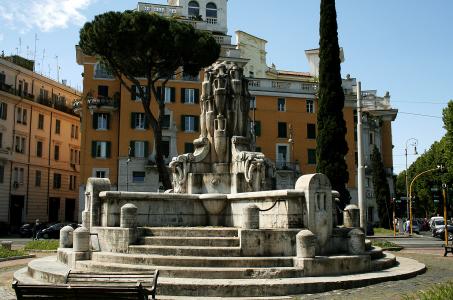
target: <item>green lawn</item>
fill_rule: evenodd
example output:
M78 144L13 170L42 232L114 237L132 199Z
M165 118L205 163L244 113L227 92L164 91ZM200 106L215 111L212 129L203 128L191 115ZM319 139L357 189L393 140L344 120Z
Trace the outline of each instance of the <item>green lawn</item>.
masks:
M29 242L24 246L24 250L30 251L37 250L57 250L57 249L59 245L59 240L34 240Z
M25 251L21 250L9 250L0 247L0 258L7 258L16 256L20 256L27 255L27 254Z
M394 231L389 229L381 228L374 228L374 231L375 235L393 235L394 233Z
M453 282L450 281L450 282L439 284L425 291L420 291L414 294L406 295L403 296L402 299L407 300L444 300L453 299Z
M372 245L375 246L385 249L388 248L399 247L398 245L392 242L384 240L372 240Z

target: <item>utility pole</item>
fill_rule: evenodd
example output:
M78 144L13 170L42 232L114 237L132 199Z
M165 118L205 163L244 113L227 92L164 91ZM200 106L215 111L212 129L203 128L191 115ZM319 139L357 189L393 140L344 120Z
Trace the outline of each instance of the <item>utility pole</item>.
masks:
M364 231L366 235L367 225L366 211L367 209L366 204L366 200L364 196L364 166L363 155L362 132L362 102L361 87L361 83L359 80L357 83L357 138L358 160L358 201L360 212L360 226Z
M442 183L443 197L443 201L444 215L445 233L445 246L448 246L448 233L447 216L447 198L446 193L447 189L447 185L444 183L443 185Z

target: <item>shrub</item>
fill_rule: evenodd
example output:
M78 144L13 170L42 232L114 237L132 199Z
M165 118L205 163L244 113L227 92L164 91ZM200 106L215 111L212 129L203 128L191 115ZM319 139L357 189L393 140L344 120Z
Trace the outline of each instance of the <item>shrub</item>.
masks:
M24 247L24 250L57 250L57 249L59 245L59 241L57 240L36 240L28 242Z

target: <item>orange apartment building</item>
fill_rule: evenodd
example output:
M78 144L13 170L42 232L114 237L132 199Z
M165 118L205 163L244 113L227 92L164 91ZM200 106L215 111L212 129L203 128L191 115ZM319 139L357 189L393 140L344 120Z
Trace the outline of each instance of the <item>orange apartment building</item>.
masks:
M316 112L317 106L316 87L317 50L306 51L306 56L313 70L306 73L277 70L274 65L268 67L266 63L266 41L242 31L236 32L237 45L231 45L231 36L226 35L226 0L204 1L182 1L175 0L166 5L139 3L138 10L147 11L169 15L178 14L198 28L211 31L222 46L221 60L233 60L245 65L245 73L249 80L249 89L252 96L250 115L251 130L258 151L262 151L267 157L275 162L275 188L292 188L299 175L316 172ZM134 191L158 191L160 186L157 171L153 162L153 138L151 129L146 124L140 99L130 93L93 58L85 55L77 47L77 62L84 67L84 90L82 98L75 103L75 111L82 116L81 180L80 199L82 207L84 184L89 177L108 177L114 189ZM202 74L196 78L188 77L182 74L169 81L165 90L167 126L163 132L167 161L180 154L191 152L193 148L192 141L198 137L199 98L201 91ZM364 103L374 104L366 109L363 135L365 142L365 160L368 165L372 144L381 149L390 179L393 174L391 124L398 112L390 106L390 96L378 97L376 91L366 91L364 95ZM346 98L344 117L348 127L347 140L350 150L346 157L350 175L348 186L355 202L357 201L356 107L355 80L348 77L343 82ZM369 206L368 212L370 221L377 220L377 207L373 200L371 178L367 173L366 189ZM195 22L190 16L202 15L202 19ZM217 9L214 14L213 7Z
M73 113L71 103L81 95L72 88L33 72L33 62L17 56L0 58L0 222L10 224L13 229L25 222L33 222L39 218L41 222L76 221L78 208L78 186L80 182L79 169L80 139L80 118Z

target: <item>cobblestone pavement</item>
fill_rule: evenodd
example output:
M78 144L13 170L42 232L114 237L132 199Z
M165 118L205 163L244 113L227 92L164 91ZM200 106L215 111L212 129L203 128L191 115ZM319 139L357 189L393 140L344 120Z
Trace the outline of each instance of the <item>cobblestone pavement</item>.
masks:
M453 257L450 253L448 257L443 257L443 249L436 248L434 249L409 249L394 253L394 255L415 259L423 263L427 266L427 272L414 278L405 280L385 282L360 288L345 290L338 290L324 293L298 296L294 297L293 300L304 299L312 300L319 299L335 299L339 300L364 299L383 299L387 300L400 299L402 295L428 289L437 283L453 280ZM11 288L11 284L13 273L27 264L30 259L19 260L0 263L0 300L15 300L14 293ZM46 255L45 253L38 256Z

